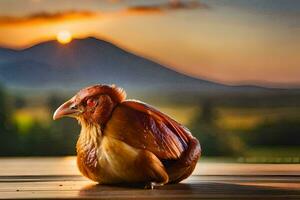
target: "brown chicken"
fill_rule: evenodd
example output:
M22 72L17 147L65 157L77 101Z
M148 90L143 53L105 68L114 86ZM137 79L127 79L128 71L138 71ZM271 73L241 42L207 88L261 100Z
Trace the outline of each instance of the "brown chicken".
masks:
M126 100L126 94L124 90L115 86L101 85L96 85L81 90L73 97L58 108L53 115L54 120L67 116L76 118L82 126L79 138L77 142L77 162L80 172L85 176L94 181L105 184L126 183L142 183L152 188L155 185L163 185L167 183L177 183L186 178L193 172L201 152L200 144L196 138L192 136L188 129L154 108L142 102L134 100Z

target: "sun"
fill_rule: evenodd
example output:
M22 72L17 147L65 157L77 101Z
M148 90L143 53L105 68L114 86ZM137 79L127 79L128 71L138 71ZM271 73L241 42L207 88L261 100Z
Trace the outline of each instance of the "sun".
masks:
M71 42L72 38L72 36L70 32L66 30L61 30L63 31L58 32L56 36L58 42L60 42L62 44L66 44L70 42Z

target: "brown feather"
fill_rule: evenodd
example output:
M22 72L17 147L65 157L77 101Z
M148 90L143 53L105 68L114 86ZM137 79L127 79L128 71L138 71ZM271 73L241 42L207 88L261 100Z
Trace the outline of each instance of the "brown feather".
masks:
M181 125L162 113L152 107L137 101L124 101L115 108L111 118L106 125L104 132L106 135L120 140L125 142L128 144L141 149L146 149L154 154L161 159L178 159L185 150L187 149L189 140L192 136L188 130L183 128Z
M110 85L94 85L84 89L78 92L78 98L82 99L93 96L94 95L102 95L100 94L108 95L112 98L114 102L119 103L126 99L126 92L121 88L114 85L108 86Z
M193 137L189 130L171 118L152 107L144 103L132 100L125 101L126 95L124 90L115 86L100 85L96 85L84 89L63 105L76 105L75 109L79 111L80 115L75 116L83 126L77 144L77 161L79 169L85 176L100 183L141 182L146 183L155 182L164 184L168 182L178 182L190 175L194 169L201 152L199 141ZM62 113L68 113L67 110L59 110L57 116ZM69 107L62 106L58 109L69 109ZM92 105L87 102L97 102Z

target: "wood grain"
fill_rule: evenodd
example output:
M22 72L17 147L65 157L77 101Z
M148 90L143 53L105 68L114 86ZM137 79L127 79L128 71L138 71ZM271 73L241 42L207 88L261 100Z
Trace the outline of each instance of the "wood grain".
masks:
M110 186L98 185L81 176L77 170L74 157L66 157L62 158L4 158L0 159L0 199L31 199L35 198L54 199L107 199L111 198L118 199L131 199L135 198L140 199L300 199L300 165L294 164L289 165L285 164L274 165L270 164L245 164L223 163L203 163L199 162L195 171L191 177L179 184L168 185L151 190L145 190L142 186L128 185Z

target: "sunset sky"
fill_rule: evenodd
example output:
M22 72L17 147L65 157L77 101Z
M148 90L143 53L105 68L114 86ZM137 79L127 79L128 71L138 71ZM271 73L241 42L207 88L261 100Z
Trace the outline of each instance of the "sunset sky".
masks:
M55 0L0 0L0 46L11 48L25 48L44 41L55 39L60 31L67 30L76 38L82 38L90 36L109 41L139 55L152 59L176 70L193 76L229 84L257 84L271 86L287 86L300 87L300 1L294 0L259 0L245 1L241 0L205 1L184 1L180 4L176 1L156 0Z

